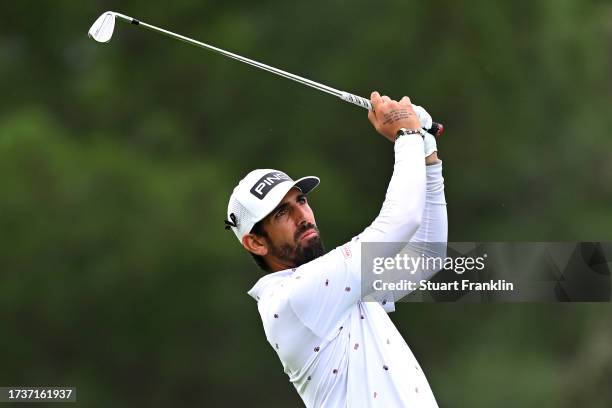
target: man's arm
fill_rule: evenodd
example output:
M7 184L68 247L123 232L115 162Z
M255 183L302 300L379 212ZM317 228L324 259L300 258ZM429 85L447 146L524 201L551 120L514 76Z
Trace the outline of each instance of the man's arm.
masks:
M376 251L376 257L393 257L399 253L417 259L423 256L427 258L444 258L446 254L446 246L448 226L444 190L444 180L442 176L442 164L437 155L437 144L435 138L430 134L426 134L424 140L424 152L426 167L426 187L425 202L419 226L417 230L408 238L398 238L378 241L363 233L354 239L363 242L385 242L408 243L404 248L400 245L377 246ZM423 266L419 269L410 273L397 270L390 275L385 277L373 274L372 271L361 271L362 289L362 298L374 292L373 282L381 278L390 282L408 281L412 280L416 282L422 279L429 279L439 270ZM384 303L386 311L393 311L395 307L390 303L407 295L411 291L395 291L391 292L378 292L374 294L375 298ZM420 117L430 115L422 107ZM360 265L353 264L353 268L360 271ZM432 265L436 265L440 262L433 262Z
M378 132L394 143L395 161L393 172L381 211L372 224L359 235L359 241L374 242L408 242L420 227L425 205L426 183L424 148L424 142L420 134L404 135L395 140L397 132L400 128L413 129L420 129L420 123L407 96L399 102L393 101L387 97L372 93L372 102L375 111L369 113L368 117ZM354 240L298 268L294 274L289 297L291 307L302 322L318 335L323 337L332 336L339 330L338 323L345 315L362 297L360 243ZM399 250L396 245L385 245L386 256L395 256Z
M437 151L426 157L426 188L425 205L421 225L409 242L438 243L446 243L448 238L448 227L446 205L444 189L444 179L442 173L442 163L437 156ZM438 256L445 257L445 253L439 253Z
M442 175L442 162L437 159L437 154L433 154L427 157L426 175L427 179L425 205L421 225L402 252L409 256L444 259L446 255L448 234L448 226L445 195L444 190L444 179ZM412 273L400 272L395 274L394 281L405 280L417 282L423 279L428 280L437 272L442 262L425 262L420 268ZM409 294L410 290L394 291L391 296L385 296L388 301L386 311L393 311L395 307L388 302L396 301ZM424 265L436 265L430 267Z
M398 102L391 100L386 95L381 97L377 92L373 92L371 96L373 111L368 112L368 118L378 132L389 140L394 142L395 158L394 170L389 184L381 211L372 224L368 227L357 237L360 242L408 242L420 226L425 202L425 161L423 155L424 143L422 138L419 134L405 135L396 140L397 133L401 128L410 129L420 129L421 125L408 97L404 97ZM390 248L390 257L395 252Z

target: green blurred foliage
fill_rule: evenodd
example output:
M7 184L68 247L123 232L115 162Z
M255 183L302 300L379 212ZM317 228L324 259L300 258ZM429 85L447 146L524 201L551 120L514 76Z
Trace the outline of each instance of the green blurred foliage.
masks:
M0 29L0 162L0 368L0 385L76 385L82 406L231 406L280 407L301 405L263 333L255 304L245 293L261 275L222 224L228 197L236 182L253 167L281 168L294 176L317 174L324 182L310 198L328 247L339 245L369 224L379 209L393 165L390 147L369 125L364 111L284 79L119 22L112 43L101 45L86 38L88 27L103 10L113 9L326 84L365 96L374 89L398 99L405 93L447 126L439 145L444 164L451 240L610 240L612 221L611 71L612 7L609 2L568 0L457 2L445 0L374 3L334 0L320 3L179 1L168 4L135 1L15 2L4 4ZM611 402L610 304L538 305L404 304L392 317L423 365L441 407L609 407Z

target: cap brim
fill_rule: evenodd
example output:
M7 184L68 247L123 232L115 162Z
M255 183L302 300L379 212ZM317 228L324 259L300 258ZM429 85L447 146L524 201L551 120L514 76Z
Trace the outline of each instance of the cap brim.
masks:
M319 177L313 176L307 176L299 179L294 182L293 187L297 187L301 190L303 194L307 194L319 185L320 181Z

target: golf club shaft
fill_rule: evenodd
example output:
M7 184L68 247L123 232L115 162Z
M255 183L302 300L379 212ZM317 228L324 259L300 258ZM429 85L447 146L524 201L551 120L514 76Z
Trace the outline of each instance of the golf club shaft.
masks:
M277 75L294 81L337 97L347 102L352 103L365 109L372 110L372 106L369 100L351 93L339 90L285 71L279 69L227 51L173 32L157 27L128 16L119 13L115 13L116 17L121 19L131 24L141 26L145 28L165 35L197 46L217 53L227 57L250 65ZM430 131L434 135L439 136L443 128L443 126L434 122Z

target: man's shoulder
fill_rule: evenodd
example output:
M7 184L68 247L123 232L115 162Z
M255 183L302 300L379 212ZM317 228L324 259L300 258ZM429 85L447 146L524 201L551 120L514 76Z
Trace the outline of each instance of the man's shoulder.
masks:
M321 268L338 266L341 263L354 260L360 256L360 243L357 236L350 241L329 251L325 254L297 268L297 271L304 271L313 268Z

